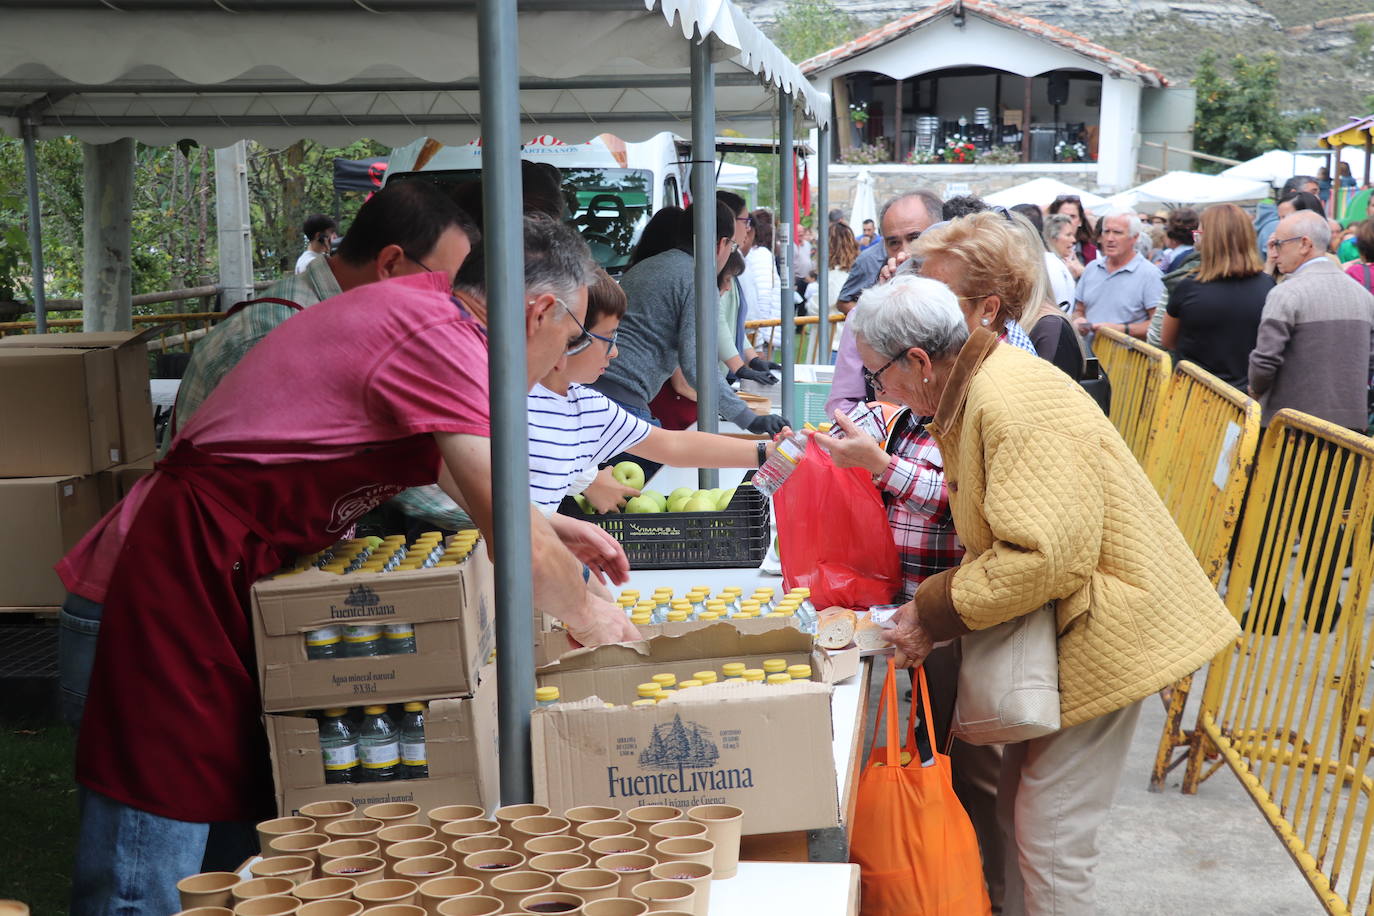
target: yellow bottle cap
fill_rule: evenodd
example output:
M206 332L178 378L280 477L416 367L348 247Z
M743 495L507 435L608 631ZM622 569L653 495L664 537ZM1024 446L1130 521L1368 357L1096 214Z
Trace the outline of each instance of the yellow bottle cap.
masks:
M789 594L809 598L811 594L809 587L796 587L791 590Z
M775 611L771 612L769 616L773 616L776 615L786 617L796 616L797 608L795 605L780 605Z
M657 701L652 698L643 698L633 701L630 705L635 707L650 706L655 706Z
M767 675L766 682L770 685L777 685L790 683L791 677L785 673L774 673Z
M384 543L384 538L373 535L363 538L365 545L375 550L378 547Z
M655 602L651 600L643 600L637 602L635 606L637 610L652 611L657 606Z
M702 593L709 594L711 590L708 586L702 585L696 585L690 591Z
M680 609L690 611L693 603L689 600L678 599L672 601L670 605L672 609L676 610Z
M461 557L456 557L454 558L447 558L439 560L434 564L434 568L447 568L457 566L461 561Z
M754 595L764 595L771 596L775 594L775 590L771 587L759 587L754 590Z
M734 615L734 619L750 619L757 618L759 615L756 610L743 610Z
M669 688L676 684L677 679L672 673L660 673L652 676L651 680L664 688Z
M680 690L688 689L702 686L702 682L695 679L687 679L680 682L678 686Z
M787 674L794 680L810 680L812 676L812 671L809 665L799 664L787 667Z
M765 672L761 669L746 669L743 673L743 679L747 682L763 682L765 677Z
M660 587L654 589L653 593L655 596L662 595L666 595L670 596L674 594L674 590L669 587Z
M718 682L718 677L715 671L706 670L695 672L692 676L693 679L698 681L704 685L712 684Z
M444 537L441 531L428 531L422 533L419 537L427 539L440 540Z
M771 674L785 672L788 666L785 659L775 658L763 660L762 667L766 673Z
M708 610L698 614L698 619L704 621L715 621L720 619L722 615L719 611L713 610Z
M643 683L637 686L637 695L641 697L653 698L661 689L659 684L655 682Z
M386 712L386 707L382 705L365 706L363 712L367 715L378 715Z
M740 602L741 609L747 611L751 610L756 612L760 610L760 602L753 600L745 600Z
M690 614L690 606L685 609L674 609L669 611L666 617L668 622L685 622Z
M541 702L549 702L558 700L560 697L560 691L558 687L552 686L538 687L535 692L536 701Z
M721 670L727 678L736 677L741 677L744 673L746 669L745 664L738 662L724 663Z
M652 624L652 615L647 613L638 613L631 615L631 622L637 626L644 626Z
M742 594L742 588L737 586L729 586L722 589L720 593L723 595L728 594L737 596Z
M347 714L347 708L330 708L324 710L324 715L328 717L340 717Z
M425 710L425 703L412 701L404 704L403 709L407 712L421 712Z
M621 593L621 598L629 598L638 599L640 595L639 590L629 589L624 589Z
M718 599L712 599L706 602L707 609L719 610L723 610L727 604L724 600Z

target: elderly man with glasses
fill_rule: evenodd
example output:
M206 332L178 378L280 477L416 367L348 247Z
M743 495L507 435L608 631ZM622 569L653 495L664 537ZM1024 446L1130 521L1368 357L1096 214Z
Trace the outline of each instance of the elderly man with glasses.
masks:
M1081 335L1091 338L1098 327L1110 327L1130 336L1145 340L1153 315L1165 292L1161 271L1138 253L1136 245L1142 226L1139 215L1128 211L1108 213L1103 221L1100 242L1103 255L1086 266L1075 290L1074 327Z

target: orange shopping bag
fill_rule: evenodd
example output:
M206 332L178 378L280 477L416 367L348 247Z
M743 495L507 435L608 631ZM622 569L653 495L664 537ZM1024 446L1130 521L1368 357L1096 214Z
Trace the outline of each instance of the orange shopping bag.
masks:
M886 728L886 747L877 748L877 734L860 778L851 843L851 861L861 867L861 916L989 916L991 910L982 872L981 859L973 826L952 789L950 757L938 753L931 724L930 703L924 669L917 669L919 699L935 762L924 767L915 739L915 701L908 722L905 749L911 755L909 765L901 766L895 660L890 657L878 713L878 728Z

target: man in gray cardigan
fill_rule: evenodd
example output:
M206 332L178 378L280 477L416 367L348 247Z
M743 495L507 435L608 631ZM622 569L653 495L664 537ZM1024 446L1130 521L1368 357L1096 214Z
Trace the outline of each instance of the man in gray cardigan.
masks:
M1288 406L1363 434L1368 424L1368 387L1374 368L1374 297L1325 256L1331 236L1327 222L1318 212L1298 211L1282 219L1269 241L1285 279L1267 294L1256 345L1249 358L1249 389L1263 406L1262 425L1267 427L1275 412Z

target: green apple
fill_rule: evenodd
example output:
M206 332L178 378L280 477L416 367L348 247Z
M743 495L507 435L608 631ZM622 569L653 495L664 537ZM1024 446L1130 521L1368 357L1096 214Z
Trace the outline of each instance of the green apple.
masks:
M575 494L573 498L581 511L585 514L596 514L596 511L587 498L581 494Z
M736 487L722 492L718 502L718 507L721 511L725 510L733 498L736 492Z
M642 495L630 499L627 503L624 511L631 514L639 514L658 513L662 511L659 507L658 503L653 497Z
M694 496L683 506L683 511L692 512L712 512L717 511L716 502L708 496Z
M684 500L690 498L694 492L691 488L683 487L674 489L668 498L670 501L674 499L681 498Z
M641 495L652 499L656 502L659 512L666 511L667 499L664 495L657 491L651 490L644 490Z
M691 494L690 493L680 496L673 496L668 499L666 506L666 511L672 513L684 511L684 507L691 500Z
M628 460L619 463L613 467L613 477L624 485L639 490L643 488L645 481L643 469L636 463Z

